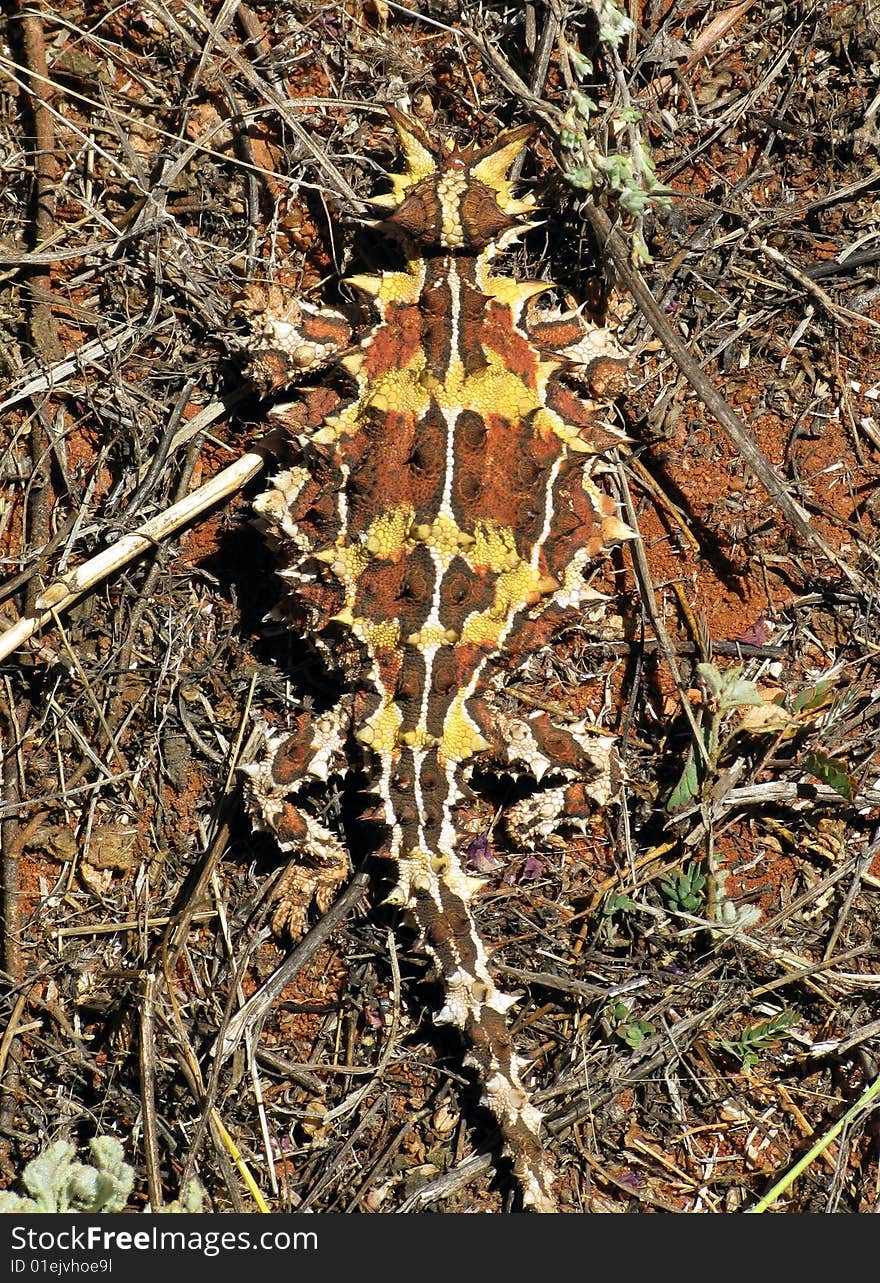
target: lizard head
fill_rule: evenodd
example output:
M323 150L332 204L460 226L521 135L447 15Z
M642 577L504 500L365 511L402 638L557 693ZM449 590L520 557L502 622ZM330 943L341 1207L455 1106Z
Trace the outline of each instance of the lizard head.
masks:
M405 172L388 174L393 191L372 201L375 207L389 211L385 221L405 234L424 253L474 254L482 251L518 225L521 219L536 208L533 197L514 198L508 174L515 160L535 131L531 124L505 131L486 147L457 148L451 139L440 149L430 139L419 122L389 106L388 111L400 140L406 167Z

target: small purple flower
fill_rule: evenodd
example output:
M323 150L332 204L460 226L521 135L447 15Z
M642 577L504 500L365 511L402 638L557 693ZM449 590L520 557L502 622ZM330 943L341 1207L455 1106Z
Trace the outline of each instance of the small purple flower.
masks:
M489 873L499 866L499 861L493 853L487 833L483 833L473 838L465 852L467 867L479 873Z
M365 1022L370 1029L377 1030L382 1029L384 1025L384 1021L382 1013L377 1007L369 1006L364 1008L364 1016Z
M535 855L531 854L525 860L520 873L519 881L529 881L538 879L544 875L544 866L542 861Z
M765 614L761 613L755 622L745 629L743 633L733 639L742 644L760 647L766 645L769 637L768 623Z

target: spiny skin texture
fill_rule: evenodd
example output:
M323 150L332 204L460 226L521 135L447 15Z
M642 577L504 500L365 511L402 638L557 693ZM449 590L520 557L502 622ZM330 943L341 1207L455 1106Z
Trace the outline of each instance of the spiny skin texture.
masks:
M612 741L580 724L559 728L544 714L514 715L499 708L492 693L501 676L600 600L583 576L612 542L631 536L593 477L619 434L607 425L608 403L625 385L625 357L610 335L578 314L538 309L532 300L550 287L492 274L491 259L518 236L534 202L513 197L507 174L533 131L515 128L479 150L435 146L417 122L391 110L407 167L391 177L392 192L374 202L403 248L404 268L350 281L370 299L376 321L354 336L343 316L275 297L251 306L256 337L251 377L267 390L289 385L301 373L334 363L350 375L352 392L328 415L317 391L279 412L292 434L292 462L256 505L279 552L289 593L285 617L330 653L342 654L350 692L336 710L316 719L298 711L287 734L270 737L267 759L249 769L248 792L255 818L298 858L286 886L285 914L292 933L302 931L311 899L326 908L348 869L344 846L313 814L308 788L357 762L368 771L388 837L382 852L396 862L397 880L389 901L410 913L445 985L445 1003L437 1018L462 1030L522 1189L526 1207L555 1211L551 1172L539 1138L541 1115L529 1100L505 1017L515 998L498 991L470 906L481 883L464 871L455 812L467 800L472 769L525 772L554 786L513 810L511 829L518 840L533 842L563 824L583 825L591 806L608 804L616 792L618 769Z

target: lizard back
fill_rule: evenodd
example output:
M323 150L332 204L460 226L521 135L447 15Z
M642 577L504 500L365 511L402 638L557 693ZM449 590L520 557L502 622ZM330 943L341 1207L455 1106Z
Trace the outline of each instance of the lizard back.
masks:
M411 914L445 984L445 1005L436 1018L462 1030L529 1207L553 1211L552 1175L539 1139L540 1114L530 1102L505 1016L515 999L497 989L471 904L482 883L465 869L456 814L468 797L472 768L525 770L556 785L514 809L513 835L528 841L609 801L617 785L613 742L582 725L556 726L546 714L512 715L496 698L498 679L599 598L584 576L612 542L631 535L596 479L604 455L621 435L607 423L609 401L623 388L627 360L609 333L580 315L536 306L549 284L495 274L492 259L521 235L535 201L514 195L508 171L533 132L529 125L508 131L482 149L435 145L418 122L390 109L407 167L391 176L392 192L373 201L403 250L403 269L349 279L374 309L374 323L354 335L343 316L328 311L264 312L258 323L263 350L254 363L266 383L283 386L302 372L332 362L349 376L351 391L334 412L293 432L293 461L256 503L279 549L293 623L328 646L349 645L349 695L337 711L314 720L300 713L292 734L272 737L266 761L250 769L251 808L300 861L292 876L298 930L309 898L328 903L346 868L345 852L312 812L302 786L363 759L387 833L382 852L396 862L396 883L389 900Z

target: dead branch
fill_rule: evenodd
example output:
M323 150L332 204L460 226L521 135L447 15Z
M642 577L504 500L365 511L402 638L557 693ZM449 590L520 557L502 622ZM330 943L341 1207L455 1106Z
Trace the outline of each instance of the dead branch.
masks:
M246 453L193 493L143 524L71 572L51 582L37 597L33 614L23 617L0 636L0 658L4 658L15 651L59 613L66 610L85 593L123 566L149 551L220 501L229 498L261 471L270 456L269 451L257 448Z

